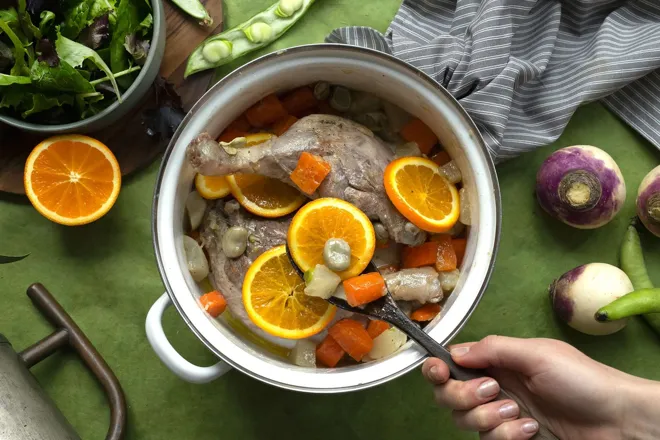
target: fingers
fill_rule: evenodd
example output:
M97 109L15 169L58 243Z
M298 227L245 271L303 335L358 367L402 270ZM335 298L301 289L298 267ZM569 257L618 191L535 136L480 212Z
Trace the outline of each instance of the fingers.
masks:
M436 384L437 385L445 383L449 378L449 370L446 364L439 359L435 358L428 358L424 363L422 367L422 373L425 378L432 384Z
M486 368L493 367L510 369L528 375L533 375L540 367L546 358L533 341L522 339L499 336L489 336L476 343L462 344L451 347L451 353L455 362L467 368Z
M456 410L468 410L490 401L497 396L500 390L499 384L493 379L485 377L464 382L451 379L444 384L435 387L434 392L436 402L440 405Z
M454 421L458 428L469 431L489 431L494 429L504 422L515 420L519 414L519 407L513 400L499 400L481 405L467 411L454 411L453 414Z
M481 434L480 436L481 440L527 440L534 436L538 430L538 424L535 420L527 418L528 419L523 419L505 422L490 431Z

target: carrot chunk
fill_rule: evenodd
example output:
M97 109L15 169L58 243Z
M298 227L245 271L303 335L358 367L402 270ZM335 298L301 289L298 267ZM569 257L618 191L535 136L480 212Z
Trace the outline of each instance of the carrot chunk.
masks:
M411 247L405 247L402 252L402 258L403 268L414 268L426 266L431 266L436 264L439 244L434 241L425 243L419 246Z
M300 156L296 167L290 175L291 180L305 193L309 195L313 194L331 170L331 166L320 157L304 152Z
M410 317L412 321L424 322L429 321L435 318L439 314L441 310L440 304L428 303L413 311Z
M245 113L247 119L252 127L265 127L287 116L287 112L279 99L276 95L272 94L265 97L259 102L248 109Z
M249 131L251 127L249 122L246 117L245 114L241 114L241 115L229 124L226 128L227 129L225 130L230 129L242 132L247 132Z
M236 138L241 137L245 137L248 133L244 131L240 131L230 128L226 128L221 134L218 139L218 141L229 143L230 142Z
M275 122L273 126L273 131L275 135L280 136L288 130L298 119L294 116L290 115L286 117Z
M447 152L443 150L433 155L430 159L437 164L441 166L446 164L450 162L451 158Z
M456 255L457 265L459 267L462 262L465 254L467 242L466 238L456 238L452 240L452 246Z
M282 104L286 111L290 114L298 117L302 117L309 114L309 111L317 107L318 103L311 88L309 87L300 87L287 94L282 100Z
M328 331L329 334L337 343L347 353L356 361L361 361L364 356L370 352L373 347L373 341L366 330L361 323L351 319L342 319L333 325Z
M387 322L380 320L371 320L367 328L367 332L372 339L374 339L385 331L389 329L389 325Z
M335 367L340 360L344 356L345 352L339 344L334 340L332 336L328 335L316 348L316 357L317 361L326 366L331 368Z
M382 276L377 272L372 272L348 279L343 281L343 285L348 303L354 307L372 302L385 295L386 289L385 282Z
M423 122L419 119L416 118L409 121L401 130L400 134L407 142L416 142L421 152L425 154L429 153L433 147L438 141L438 139L434 132Z
M200 297L200 302L205 311L210 315L215 318L222 314L226 308L227 304L226 300L223 295L216 291L212 291L205 294Z
M450 271L456 269L457 265L457 258L452 242L451 236L443 234L433 237L438 246L437 257L435 264L436 271Z

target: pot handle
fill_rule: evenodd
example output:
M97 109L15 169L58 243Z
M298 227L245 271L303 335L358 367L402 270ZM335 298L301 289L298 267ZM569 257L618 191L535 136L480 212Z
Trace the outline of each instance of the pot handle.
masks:
M162 325L162 317L164 312L172 303L167 293L164 293L153 305L148 312L145 325L146 335L153 349L162 362L176 375L185 381L192 383L201 384L210 382L218 378L231 369L229 365L223 361L208 367L200 367L189 362L180 355L169 342L164 332Z

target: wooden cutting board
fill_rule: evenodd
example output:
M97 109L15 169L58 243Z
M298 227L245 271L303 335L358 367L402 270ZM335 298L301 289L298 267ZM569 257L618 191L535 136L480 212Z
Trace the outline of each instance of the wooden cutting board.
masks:
M191 76L184 81L183 74L187 57L195 47L210 35L221 32L223 27L223 15L222 0L202 0L214 21L212 27L203 27L179 9L168 0L163 0L167 25L166 49L160 70L160 76L173 86L180 98L183 109L187 112L209 87L213 74L212 70ZM115 153L124 176L151 163L167 147L167 141L154 139L148 136L142 121L142 112L155 107L158 89L154 85L142 103L126 116L109 128L89 134L105 143ZM23 179L23 171L26 158L30 152L45 136L27 133L6 125L0 122L0 191L20 194L24 194Z

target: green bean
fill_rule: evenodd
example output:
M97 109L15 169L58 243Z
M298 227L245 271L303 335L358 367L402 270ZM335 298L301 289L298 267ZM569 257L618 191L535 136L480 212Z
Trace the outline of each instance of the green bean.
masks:
M635 226L631 223L628 227L621 246L621 253L620 257L621 269L627 274L636 290L653 288L653 285L648 275L644 259L639 236Z
M595 315L596 320L603 322L608 321L612 321L638 315L642 315L660 312L660 288L651 288L647 289L642 289L631 292L619 298L598 310Z
M635 218L628 227L621 246L620 264L623 271L627 274L636 290L649 289L653 289L654 286L649 277L644 260L641 244L638 232L636 228L637 221ZM654 330L660 335L660 313L649 312L644 314L643 317ZM660 292L655 294L660 298Z
M213 24L213 20L210 16L202 3L198 0L172 0L176 5L189 15L196 19L201 20L201 24L206 26L210 26Z
M279 0L278 2L240 25L209 38L203 42L193 51L188 60L185 73L185 77L198 72L218 67L265 46L279 38L304 15L315 0Z

